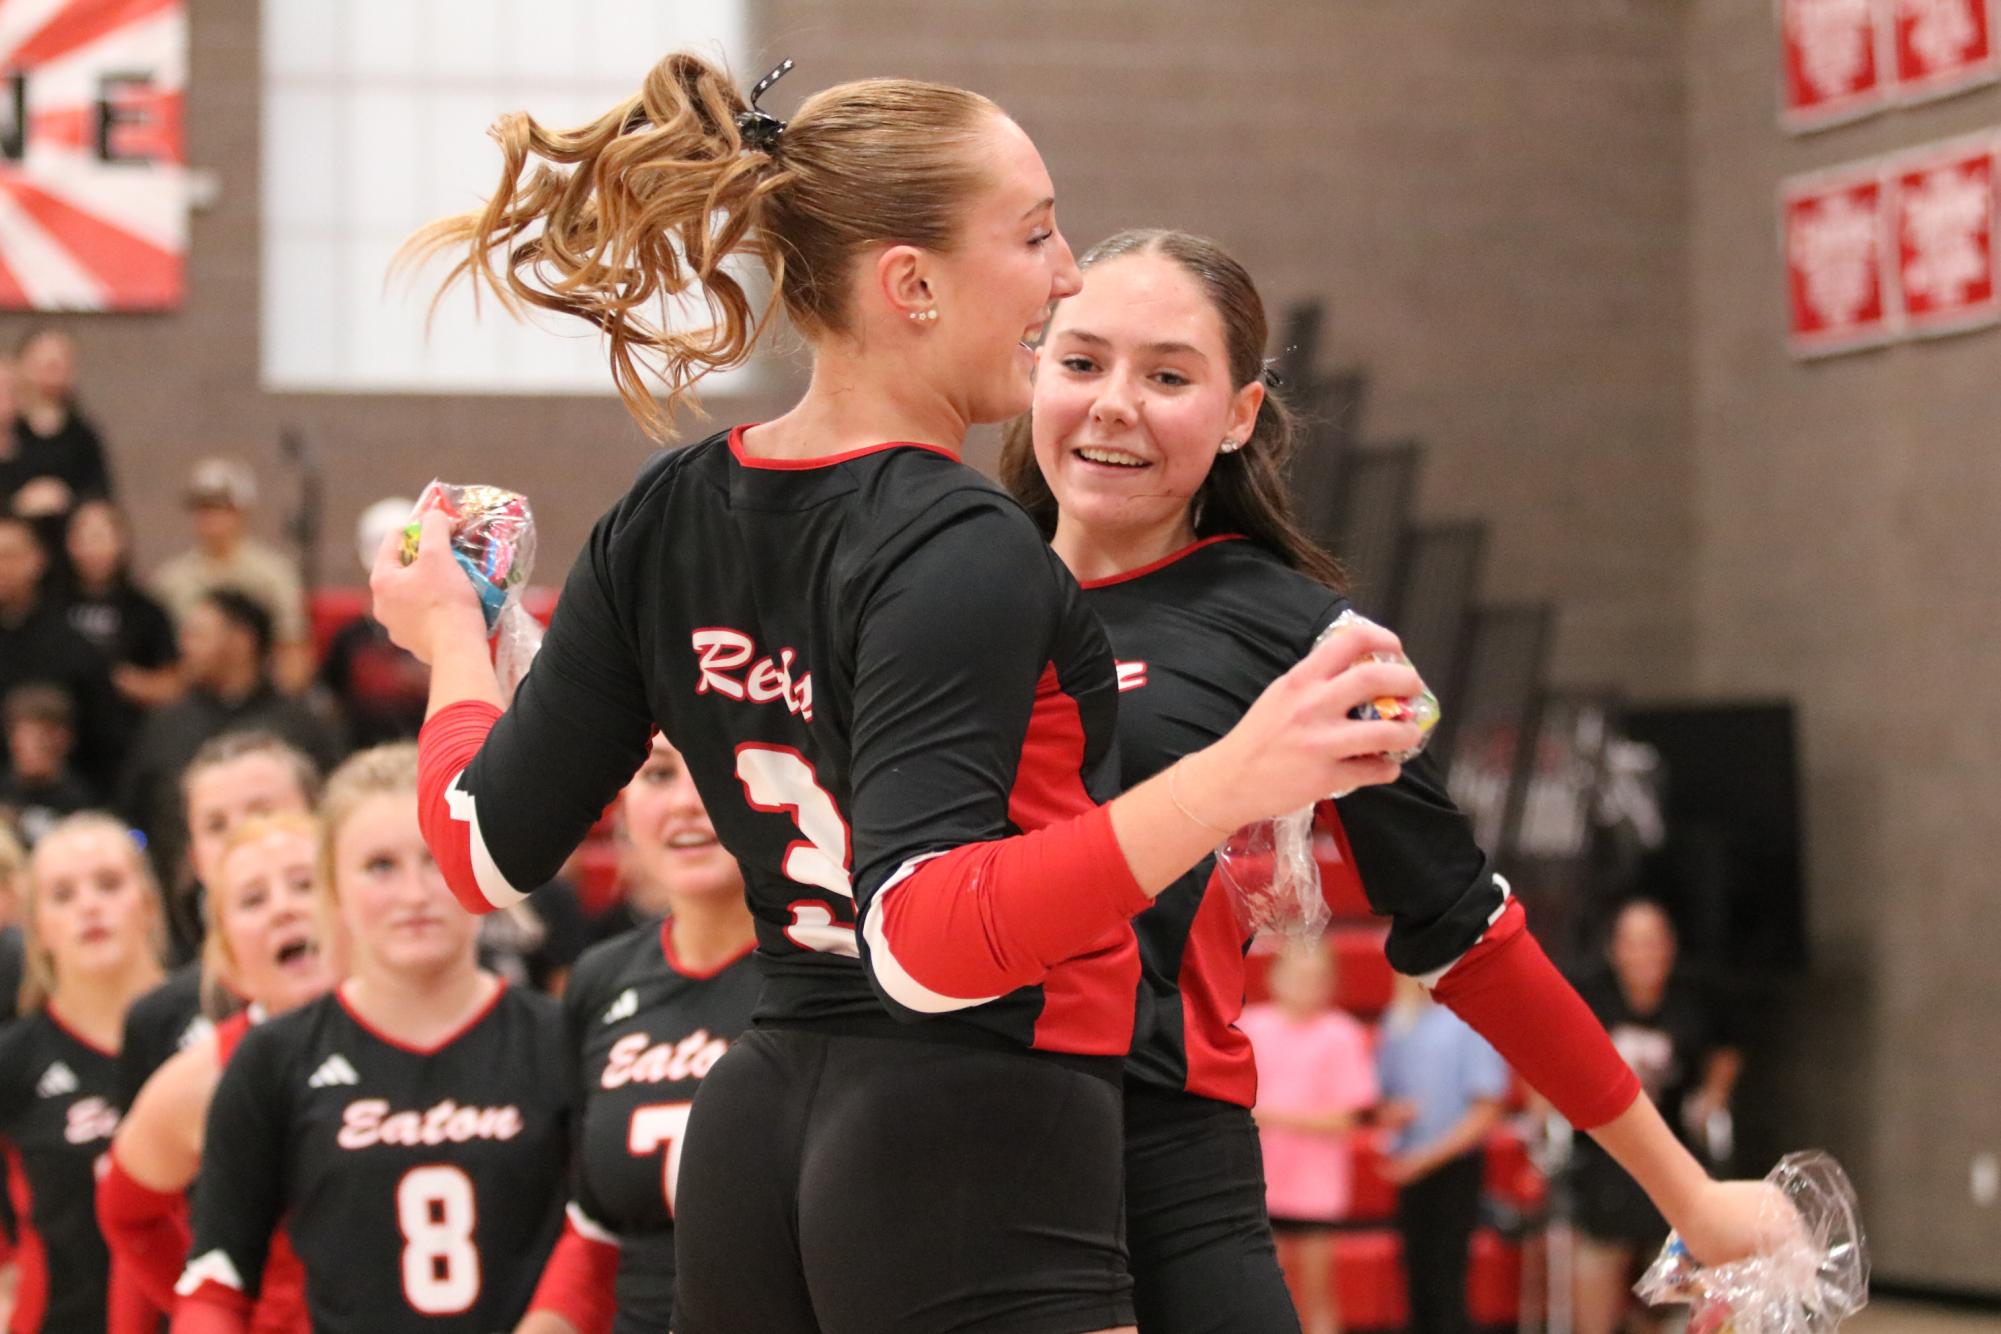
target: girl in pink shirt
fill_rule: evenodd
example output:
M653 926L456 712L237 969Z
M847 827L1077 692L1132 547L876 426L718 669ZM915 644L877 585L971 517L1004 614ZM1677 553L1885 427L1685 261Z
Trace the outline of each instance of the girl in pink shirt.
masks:
M1331 1278L1332 1226L1348 1212L1352 1189L1349 1138L1359 1112L1377 1102L1378 1092L1368 1034L1359 1022L1332 1005L1336 981L1335 960L1323 943L1291 942L1274 962L1268 977L1273 1001L1247 1008L1238 1024L1252 1042L1260 1081L1254 1114L1259 1125L1267 1185L1267 1202L1283 1266L1296 1276L1305 1334L1339 1334L1339 1315Z

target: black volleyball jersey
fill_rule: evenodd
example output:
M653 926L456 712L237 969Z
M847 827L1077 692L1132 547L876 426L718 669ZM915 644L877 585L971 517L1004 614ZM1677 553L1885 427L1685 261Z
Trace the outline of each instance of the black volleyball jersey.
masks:
M118 1064L118 1092L124 1106L132 1106L144 1084L166 1061L212 1032L214 1025L203 1012L200 992L201 966L197 960L173 970L162 983L137 998L127 1012Z
M108 1148L121 1116L116 1096L116 1056L75 1035L46 1008L16 1020L0 1032L0 1153L4 1153L7 1189L15 1217L19 1276L11 1329L20 1332L101 1330L105 1327L109 1258L94 1213L95 1162Z
M884 1004L901 1018L927 1017L934 1037L974 1028L1024 1047L1114 1056L1127 1050L1139 967L1128 918L1145 899L1098 884L1061 883L1037 913L992 912L976 875L926 898L955 863L921 869L933 856L1047 827L1057 829L1114 793L1115 688L1110 653L1076 586L1017 505L977 473L938 447L892 443L823 459L779 462L743 456L740 429L656 458L594 531L570 576L535 666L491 730L460 773L437 777L440 800L425 799L426 834L456 892L473 908L504 906L546 880L645 758L656 721L685 757L718 835L742 865L766 973L759 1020L882 1021ZM950 921L917 943L871 901L893 887L900 903L924 902ZM424 730L428 754L458 721L441 712ZM987 994L960 981L968 975L1001 983Z
M236 1306L255 1297L274 1229L283 1222L304 1270L310 1323L321 1334L418 1328L483 1333L511 1328L523 1313L561 1223L570 1138L571 1082L565 1078L561 1008L552 999L501 986L490 1004L456 1034L426 1052L371 1031L335 993L250 1029L222 1073L206 1120L204 1157L193 1195L193 1240L178 1291Z
M616 1239L620 1247L616 1299L622 1328L667 1330L675 1289L672 1202L687 1118L701 1081L750 1022L762 976L750 948L716 968L695 973L674 958L668 923L643 924L589 950L578 962L563 1001L572 1053L578 1065L579 1148L576 1157L573 1221L586 1235Z
M1322 630L1348 606L1346 600L1245 538L1222 536L1203 540L1151 566L1084 585L1086 603L1101 617L1116 654L1120 688L1119 740L1125 786L1133 786L1228 732L1269 683L1304 657ZM1363 788L1334 803L1337 838L1373 910L1393 918L1387 953L1397 970L1417 976L1447 966L1476 942L1506 895L1429 757L1420 757L1392 784ZM1245 1105L1255 1101L1255 1070L1248 1041L1234 1024L1243 1006L1245 937L1223 887L1213 883L1213 857L1161 894L1152 910L1135 919L1144 965L1140 1021L1127 1073L1143 1081Z

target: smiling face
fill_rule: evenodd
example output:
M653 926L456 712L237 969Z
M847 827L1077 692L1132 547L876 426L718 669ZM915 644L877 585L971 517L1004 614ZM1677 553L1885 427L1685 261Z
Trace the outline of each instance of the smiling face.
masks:
M455 901L421 836L415 791L375 792L359 801L333 835L332 873L341 919L347 928L353 973L423 974L476 965L477 921Z
M1262 384L1232 384L1222 319L1196 280L1176 262L1158 253L1143 251L1096 264L1088 270L1082 292L1059 305L1040 353L1035 383L1032 427L1035 458L1059 506L1059 525L1097 536L1161 531L1174 546L1193 540L1192 504L1226 439L1247 440L1263 397Z
M734 857L720 843L682 757L664 737L656 736L649 758L623 792L621 807L633 874L628 896L636 908L653 916L670 913L678 901L715 896L737 897L744 891L741 870Z
M215 920L224 945L230 984L239 994L275 1014L322 995L332 984L332 975L320 952L316 924L316 893L314 863L317 841L309 824L296 825L275 825L262 834L247 833L248 841L234 844L223 857L213 895Z
M127 972L147 955L158 916L158 901L141 867L138 850L126 833L107 825L91 824L46 835L34 850L30 872L33 879L32 927L36 946L47 954L59 987L111 979Z
M889 288L894 310L887 318L909 324L912 357L960 407L968 422L999 422L1022 412L1030 399L1035 347L1052 304L1079 290L1080 277L1071 251L1055 222L1054 187L1033 141L1012 121L998 114L988 117L969 147L989 181L968 203L948 250L924 251L908 246L890 247L878 263L875 279ZM909 315L936 310L936 320L912 321Z

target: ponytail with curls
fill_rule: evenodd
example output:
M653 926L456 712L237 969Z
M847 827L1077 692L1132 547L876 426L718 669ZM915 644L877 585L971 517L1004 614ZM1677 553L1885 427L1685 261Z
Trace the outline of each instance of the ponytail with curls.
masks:
M748 138L738 121L753 109L727 72L699 56L674 52L651 68L639 92L579 129L552 132L524 113L505 115L490 131L504 153L499 187L481 210L433 222L405 242L398 265L457 254L439 294L463 277L489 290L517 316L523 304L588 320L605 333L614 381L628 410L652 436L662 439L704 375L745 364L781 300L795 324L811 337L847 330L847 282L854 258L868 245L905 243L947 249L967 199L984 178L971 145L984 116L1000 114L990 101L966 90L909 80L875 79L834 86L807 99L788 126L767 118ZM739 255L762 264L774 293L760 308L726 262ZM670 327L664 310L700 286L710 323ZM666 386L665 407L653 398L649 374Z
M1296 417L1269 382L1249 439L1235 452L1218 454L1193 503L1197 537L1238 533L1277 555L1291 567L1336 591L1346 591L1346 576L1338 561L1308 535L1293 513L1286 471L1299 443ZM1232 387L1240 389L1264 374L1264 353L1269 331L1264 304L1248 272L1214 240L1171 229L1128 229L1103 240L1077 260L1081 270L1134 254L1158 254L1181 267L1206 293L1222 324ZM1022 415L1006 427L1000 466L1001 480L1049 538L1055 533L1059 507L1034 457L1031 417Z

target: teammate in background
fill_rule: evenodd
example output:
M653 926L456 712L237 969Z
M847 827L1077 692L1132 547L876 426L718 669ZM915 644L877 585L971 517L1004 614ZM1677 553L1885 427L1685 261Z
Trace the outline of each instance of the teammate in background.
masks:
M684 762L664 737L655 739L649 758L622 796L627 901L643 924L593 948L581 958L564 1002L578 1078L579 1146L569 1222L518 1334L667 1334L674 1300L673 1202L686 1122L699 1083L749 1024L761 976L753 957L755 926L744 902L742 873L713 830Z
M192 956L157 988L134 1002L128 1014L119 1063L118 1086L122 1106L130 1106L144 1084L172 1055L208 1035L212 1018L203 1011L201 900L235 828L259 816L309 812L318 794L321 776L310 758L270 733L234 731L209 740L198 751L179 779L186 822L187 867L193 878L174 897L182 908L184 952ZM209 998L224 1015L237 1007L226 988L209 990Z
M320 948L314 865L319 833L312 817L296 813L255 818L235 829L221 853L206 907L205 971L212 986L225 986L248 1006L219 1023L211 1034L169 1059L147 1082L123 1119L96 1187L97 1212L118 1278L138 1288L140 1299L114 1303L114 1310L144 1314L138 1321L114 1322L109 1334L150 1334L176 1307L174 1288L188 1255L187 1195L202 1161L202 1126L221 1071L252 1024L320 997L333 984L333 973ZM288 1246L274 1246L252 1329L279 1334L306 1325L302 1280Z
M476 921L455 907L417 827L415 747L405 743L362 751L334 771L322 807L320 882L326 912L344 926L352 971L334 993L250 1028L222 1073L209 1107L201 1172L193 1203L193 1238L173 1327L182 1334L247 1331L280 1222L304 1268L310 1325L323 1334L419 1329L484 1334L519 1320L560 1226L569 1132L569 1082L551 1075L563 1065L562 1013L554 1001L504 985L476 966Z
M1650 899L1626 902L1614 919L1602 971L1579 982L1580 991L1638 1075L1647 1098L1699 1144L1715 1112L1726 1111L1741 1068L1741 1053L1730 1040L1714 1003L1676 969L1678 946L1674 925L1663 907ZM1611 1334L1631 1312L1643 1327L1654 1324L1644 1307L1637 1311L1631 1288L1639 1268L1663 1243L1668 1228L1659 1211L1597 1144L1585 1141L1576 1145L1568 1171L1577 1232L1573 1307L1577 1334Z
M88 812L66 818L42 838L31 856L23 908L24 964L19 1018L0 1032L0 1149L19 1234L15 1262L20 1270L10 1331L15 1334L105 1329L111 1264L92 1209L94 1162L105 1150L119 1121L115 1065L126 1006L160 979L161 904L147 861L125 826L104 813Z
M1106 807L1116 690L1103 635L1026 517L957 456L969 425L1019 414L1048 305L1078 287L1047 173L1029 137L984 97L906 79L845 83L809 98L788 126L749 104L725 73L680 53L651 70L640 93L576 132L549 132L522 115L502 120L503 181L484 212L439 223L415 241L512 299L587 317L605 333L617 383L637 418L662 426L644 371L664 379L671 407L708 371L743 364L766 324L724 260L759 260L815 357L810 389L785 415L658 456L598 526L570 576L541 654L503 715L478 602L453 558L444 516L427 515L413 565L385 543L372 576L378 619L432 669L429 718L422 733L425 832L462 903L484 912L547 880L645 758L656 721L684 755L718 834L742 866L766 975L756 1023L702 1083L676 1191L678 1334L965 1330L1085 1334L1132 1321L1120 1226L1120 1073L1140 966L1128 919L1217 844L1226 828L1396 773L1381 753L1410 744L1415 728L1347 718L1362 699L1420 688L1407 666L1358 661L1396 641L1384 631L1343 638L1284 678L1229 738ZM718 321L712 329L663 331L646 322L652 300L698 281Z
M1247 272L1213 243L1181 232L1127 231L1098 244L1083 260L1083 291L1058 305L1038 357L1032 421L1009 429L1002 474L1082 584L1120 662L1119 745L1127 784L1139 784L1257 714L1268 685L1314 651L1315 639L1347 606L1332 559L1312 544L1288 513L1283 466L1294 445L1288 415L1263 378L1264 307ZM1522 914L1449 799L1433 762L1421 756L1394 783L1361 788L1336 803L1343 859L1375 910L1393 918L1386 953L1397 971L1427 978L1437 993L1645 1186L1702 1260L1731 1259L1756 1248L1762 1184L1713 1182L1666 1127L1595 1020L1523 928ZM1245 935L1205 861L1136 921L1146 967L1141 1020L1127 1074L1128 1141L1151 1149L1128 1159L1129 1225L1141 1323L1149 1332L1297 1330L1273 1253L1256 1158L1241 1152L1257 1081L1251 1051L1235 1020L1242 1008ZM1206 795L1188 805L1219 837L1245 821Z
M1305 1334L1339 1334L1338 1292L1333 1282L1333 1228L1349 1215L1352 1195L1352 1133L1360 1113L1376 1104L1378 1093L1368 1034L1355 1018L1335 1007L1336 965L1323 941L1290 941L1272 964L1268 976L1272 1001L1245 1009L1240 1026L1252 1044L1259 1080L1254 1112L1267 1178L1267 1200L1282 1268L1295 1276Z

